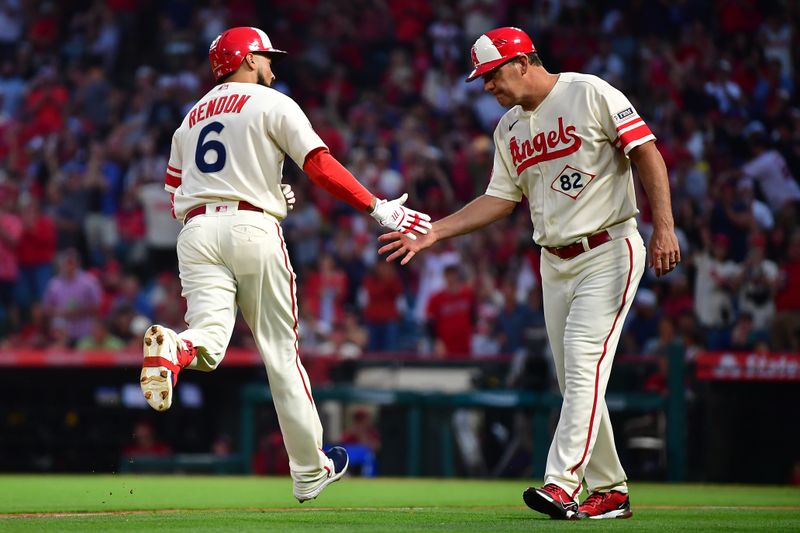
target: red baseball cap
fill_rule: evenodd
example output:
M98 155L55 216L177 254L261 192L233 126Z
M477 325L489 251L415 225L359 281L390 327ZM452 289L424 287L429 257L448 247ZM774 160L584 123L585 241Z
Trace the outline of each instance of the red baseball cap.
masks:
M514 27L501 27L489 31L481 35L474 43L471 50L471 56L474 69L466 79L467 82L471 81L511 60L519 56L537 52L530 37L521 29Z

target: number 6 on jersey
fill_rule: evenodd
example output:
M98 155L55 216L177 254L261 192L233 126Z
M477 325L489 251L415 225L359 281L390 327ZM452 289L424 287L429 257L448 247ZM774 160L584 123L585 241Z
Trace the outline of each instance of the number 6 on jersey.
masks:
M225 126L221 123L215 121L204 126L200 132L195 153L195 163L198 169L205 173L217 172L224 168L226 161L226 152L224 144L218 140L210 140L206 141L206 138L211 131L219 135ZM207 156L208 152L212 152L216 153L216 159L212 162L207 162Z

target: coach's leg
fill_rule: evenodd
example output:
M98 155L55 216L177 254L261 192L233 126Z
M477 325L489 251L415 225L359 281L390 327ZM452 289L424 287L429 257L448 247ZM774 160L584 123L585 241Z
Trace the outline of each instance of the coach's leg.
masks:
M572 285L575 281L569 277L568 264L554 256L546 256L543 250L541 262L542 291L546 330L554 362L554 367L560 391L563 395L565 384L564 353L564 334L569 307L569 303L572 297ZM575 487L554 475L562 470L557 459L557 442L559 438L559 432L562 425L559 421L549 449L545 472L545 484L555 483L571 493Z
M607 405L602 399L602 411L600 415L598 431L592 452L584 473L584 477L588 492L616 490L622 492L628 492L626 481L627 477L619 459L615 444L614 437Z
M638 236L617 240L569 261L576 275L576 284L564 334L564 399L556 438L551 449L552 469L548 468L548 480L572 489L572 497L579 495L586 466L591 459L604 411L603 399L621 329L643 270L644 256L641 240Z
M584 474L588 492L616 490L622 492L628 492L626 481L627 477L619 459L615 443L612 426L608 409L603 396L602 401L602 409L600 413L597 436L590 457L587 462ZM640 235L637 233L628 238L631 248L633 266L631 287L628 291L632 302L645 266L646 251ZM616 353L619 335L610 339L613 345L608 347L612 354ZM630 308L630 302L618 319L624 321Z
M545 324L549 343L553 357L558 384L562 394L564 389L564 334L569 308L569 304L572 297L572 281L564 271L564 266L554 262L548 258L542 257L541 266L543 307L545 316ZM557 261L561 261L553 256Z
M197 349L196 357L186 368L204 371L214 370L223 358L232 334L236 313L236 282L230 269L222 261L219 251L214 244L218 242L219 226L215 219L199 217L180 232L177 248L182 294L187 299L187 311L185 317L189 329L177 334L180 338L191 342Z
M310 382L299 357L296 288L295 276L288 255L279 224L272 218L256 213L239 213L232 228L232 255L239 287L238 301L244 317L251 329L266 367L272 395L290 462L290 468L294 483L311 484L327 476L332 464L322 450L322 427L312 395Z

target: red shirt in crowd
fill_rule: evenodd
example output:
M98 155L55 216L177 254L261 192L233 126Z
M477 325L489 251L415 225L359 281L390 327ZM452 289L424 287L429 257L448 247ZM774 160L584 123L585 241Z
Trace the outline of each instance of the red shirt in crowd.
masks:
M789 260L780 267L780 277L786 281L778 292L775 299L775 305L776 311L800 310L800 259Z
M442 341L449 356L459 357L469 355L471 351L471 341L475 311L475 299L473 290L469 286L464 286L454 292L445 289L433 295L428 302L427 316L433 325L435 333L437 339Z
M336 269L328 272L314 271L309 274L305 287L305 302L314 317L337 321L342 319L344 315L344 304L347 293L347 276L340 270ZM327 305L330 305L334 316L322 316Z
M22 224L18 216L12 213L0 213L0 281L15 281L18 275L19 269L18 257L14 252L22 233Z
M363 316L365 320L375 323L386 323L396 321L400 319L397 303L398 298L402 295L403 289L402 284L394 271L390 270L388 274L371 273L364 277L363 286L368 300L363 310ZM386 263L380 263L380 268L385 268Z
M676 294L678 295L668 294L663 301L662 308L665 314L671 318L676 319L685 313L693 313L695 305L693 295L688 293Z
M20 266L24 267L29 266L36 266L51 263L53 262L56 254L56 248L57 234L54 222L51 218L45 215L40 215L29 222L25 221L21 238L17 247L17 252Z
M61 132L65 127L64 113L70 98L69 92L63 85L55 83L37 87L30 91L25 102L26 112L31 114L33 119L28 126L30 135L44 135Z

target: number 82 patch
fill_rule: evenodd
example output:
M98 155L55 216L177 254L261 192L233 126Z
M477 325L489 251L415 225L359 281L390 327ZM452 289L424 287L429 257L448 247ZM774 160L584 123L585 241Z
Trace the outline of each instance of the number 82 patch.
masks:
M562 171L557 174L551 183L551 189L566 195L575 200L596 176L596 174L592 174L588 172L577 169L567 164Z

